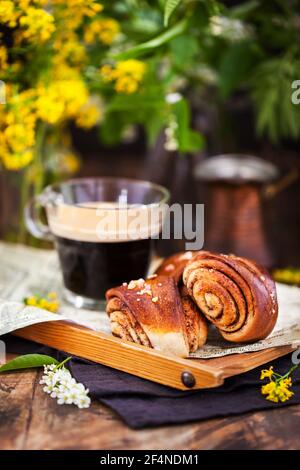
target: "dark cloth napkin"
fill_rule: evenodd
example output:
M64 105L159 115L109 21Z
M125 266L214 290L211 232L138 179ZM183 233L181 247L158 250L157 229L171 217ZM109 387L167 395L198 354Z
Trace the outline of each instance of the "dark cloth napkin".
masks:
M260 388L263 383L260 379L260 370L273 365L276 372L283 374L291 367L291 356L287 355L271 363L237 376L231 377L220 388L194 391L180 391L145 380L117 370L76 357L72 358L68 363L68 367L75 379L89 388L91 397L99 400L117 412L124 421L132 428L140 428L171 424L176 424L199 421L211 418L242 414L247 412L296 404L300 404L300 367L293 374L293 385L292 390L295 394L290 400L284 403L276 404L268 401L260 394ZM60 361L68 357L66 353L9 335L0 338L5 341L7 352L19 354L37 353L50 355Z

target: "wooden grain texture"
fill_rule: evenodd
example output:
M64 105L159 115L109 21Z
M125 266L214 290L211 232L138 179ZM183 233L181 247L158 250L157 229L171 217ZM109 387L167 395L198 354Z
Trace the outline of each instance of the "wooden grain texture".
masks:
M240 354L236 354L210 359L201 359L197 360L197 363L207 365L213 367L216 371L220 371L223 379L246 372L261 365L292 352L295 348L288 346L280 346L282 347L271 348L259 351Z
M72 406L60 406L42 391L42 386L38 383L42 374L40 371L1 373L0 380L0 449L51 449L130 450L136 449L147 450L151 449L158 450L167 449L171 450L188 449L194 450L213 449L300 449L300 405L219 419L208 420L204 422L134 431L128 428L110 409L95 401L89 409L80 410Z
M220 386L226 377L242 373L288 353L293 349L290 347L272 348L265 350L251 353L230 355L221 358L201 360L197 359L183 359L169 356L149 348L119 339L112 336L90 330L81 326L60 321L37 324L15 331L15 335L62 350L70 354L76 355L134 375L182 390L188 389L181 381L182 373L187 371L194 375L195 381L194 389L209 388Z
M187 389L181 381L181 374L187 370L194 375L196 381L195 388L208 388L217 386L223 383L221 372L204 364L200 366L193 360L189 360L168 356L152 349L130 342L124 341L104 333L96 332L80 326L60 321L37 324L15 331L15 335L41 343L90 360L163 384L183 390Z
M38 375L36 370L23 371L23 374L15 373L8 373L4 375L0 375L0 449L22 449L26 444L26 439L27 431L31 421L32 405L34 396L33 396ZM14 356L8 355L7 360L10 360Z

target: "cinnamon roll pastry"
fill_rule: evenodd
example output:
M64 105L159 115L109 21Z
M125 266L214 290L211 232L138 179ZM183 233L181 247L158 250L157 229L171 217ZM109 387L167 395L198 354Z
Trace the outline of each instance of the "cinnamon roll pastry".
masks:
M207 322L205 318L189 295L187 289L183 284L179 288L180 298L185 320L185 324L188 338L189 348L189 353L194 352L206 343L208 332L208 327Z
M226 340L234 342L248 342L260 340L268 336L274 328L277 319L278 309L275 284L266 270L250 260L232 255L222 255L201 251L189 261L183 271L183 282L187 289L189 294L206 318L218 328L221 334Z
M125 340L130 341L181 357L186 357L205 342L207 334L206 322L199 317L198 310L190 298L183 285L181 295L175 281L172 277L154 275L145 281L142 279L108 290L106 294L107 305L106 310L109 315L113 334Z
M187 251L185 252L180 252L170 256L163 261L156 271L157 275L164 275L173 277L177 282L181 281L182 274L184 269L186 265L198 252Z
M189 337L189 343L193 345L193 348L189 352L193 352L206 343L208 331L208 327L206 319L190 296L187 289L183 284L182 279L182 274L184 269L187 264L198 252L187 251L177 253L165 259L155 272L159 275L165 275L173 278L177 284L179 291L182 305L185 315ZM195 330L200 332L197 339L194 334Z

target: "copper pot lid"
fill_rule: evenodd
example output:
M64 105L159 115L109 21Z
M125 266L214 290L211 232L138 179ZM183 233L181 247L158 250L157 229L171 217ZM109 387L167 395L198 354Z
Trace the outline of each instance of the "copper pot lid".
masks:
M214 181L221 180L239 184L243 182L248 182L265 183L275 179L279 176L279 172L275 165L260 158L255 156L240 154L224 154L209 158L195 166L194 174L196 179L208 181Z

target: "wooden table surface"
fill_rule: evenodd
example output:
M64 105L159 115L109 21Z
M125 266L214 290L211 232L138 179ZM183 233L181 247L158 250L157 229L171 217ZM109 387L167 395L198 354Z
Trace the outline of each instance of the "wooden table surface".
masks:
M99 403L94 401L89 409L80 410L75 407L66 405L60 406L44 392L39 382L43 371L34 369L20 372L12 372L0 375L0 449L85 449L126 450L137 449L146 450L153 449L170 450L189 449L193 450L212 449L300 449L300 405L278 409L246 414L235 417L208 420L197 423L140 430L131 430L111 410Z

